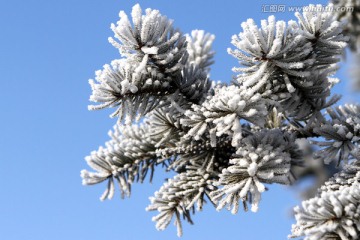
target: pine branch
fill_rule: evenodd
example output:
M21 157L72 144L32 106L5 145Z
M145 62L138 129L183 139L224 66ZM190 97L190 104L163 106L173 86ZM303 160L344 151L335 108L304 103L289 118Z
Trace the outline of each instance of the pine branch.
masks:
M185 35L188 43L187 48L189 55L188 61L188 65L193 65L205 72L208 73L210 72L210 66L214 63L213 58L215 54L211 47L214 40L216 36L205 32L204 30L193 30L190 35Z
M357 148L360 137L360 132L359 134L360 126L360 107L357 105L347 105L343 106L339 106L335 108L328 108L327 111L331 118L331 119L324 124L318 127L314 128L314 132L323 137L328 141L313 141L314 145L315 144L323 148L317 154L318 157L323 159L327 163L332 161L336 161L338 166L342 162L347 163L352 156L352 151Z
M89 80L92 90L92 94L89 99L94 102L100 102L100 105L90 105L88 109L93 110L102 109L108 107L117 107L117 110L110 116L115 117L119 117L119 121L123 121L127 116L126 123L131 123L136 117L138 119L154 109L168 95L176 91L175 90L171 78L167 78L162 74L153 69L149 68L146 72L136 72L138 66L130 64L123 60L120 60L111 62L111 66L105 65L103 70L96 71L96 79L97 83L93 80Z
M145 209L148 211L160 211L157 216L153 217L153 221L156 221L156 228L159 230L164 230L170 223L175 214L175 224L177 227L178 237L182 236L182 226L180 216L181 216L191 224L193 224L190 214L190 210L194 208L194 204L197 203L197 210L201 212L205 199L206 195L209 199L209 194L216 188L213 184L215 174L210 171L206 171L193 168L189 168L186 172L176 175L173 179L169 179L160 189L159 191L155 192L155 196L150 198L151 204Z
M294 210L297 223L292 226L292 233L289 237L294 238L302 236L305 236L304 240L319 240L342 239L354 240L358 239L360 232L359 222L360 222L360 187L358 181L350 187L346 187L338 191L324 192L319 196L303 202L301 207L296 207Z
M112 23L111 28L114 33L115 38L119 40L120 43L112 38L109 38L110 43L115 47L119 49L120 53L132 62L141 62L137 70L140 71L147 65L154 65L164 73L175 74L182 69L187 60L186 37L182 35L180 31L173 28L173 21L164 16L161 15L158 10L146 9L143 16L139 3L133 7L131 15L132 17L132 25L127 16L122 10L119 15L120 19L116 25Z
M240 122L241 119L246 120L257 125L261 126L265 123L264 119L267 114L267 110L266 103L259 94L251 95L253 96L247 94L246 90L235 86L220 87L219 86L214 88L214 95L207 98L205 102L203 102L201 106L197 105L192 105L192 110L188 110L185 114L187 118L181 119L181 124L190 127L190 129L186 136L190 138L198 139L206 133L210 135L210 139L212 139L212 145L216 145L216 137L219 137L225 134L231 136L233 140L232 145L236 147L238 140L242 138L242 128Z
M236 154L230 160L230 166L222 171L217 185L223 185L223 188L211 193L211 198L218 204L217 211L228 205L228 209L232 208L232 213L237 214L240 202L244 203L244 210L247 210L246 202L249 201L252 206L251 210L256 212L261 198L261 193L266 190L264 183L276 183L289 185L292 177L290 170L292 165L299 165L301 157L301 155L295 142L294 143L295 136L287 133L283 133L277 129L268 131L266 130L261 131L242 139L241 144L237 150Z
M152 179L154 168L157 164L158 158L156 152L155 142L148 135L148 129L146 125L137 126L137 125L122 127L124 126L114 125L114 131L109 132L111 140L107 142L105 148L101 147L96 151L92 152L91 155L86 157L86 160L89 166L97 172L90 172L87 170L82 170L81 175L84 185L91 185L100 183L104 181L108 181L107 189L101 197L101 200L110 199L113 197L115 188L114 183L115 179L120 187L122 197L126 196L130 196L131 190L131 184L135 181L139 181L143 182L149 171L150 171L150 182Z
M294 14L299 21L276 21L272 15L258 27L251 18L242 24L243 31L231 39L236 49L228 49L229 53L239 60L241 66L233 68L238 74L230 85L210 81L210 67L213 63L214 52L211 48L215 36L196 29L188 36L173 27L173 21L160 14L158 10L146 9L144 14L138 4L133 7L130 20L124 12L120 12L120 20L111 26L115 37L108 40L119 50L122 57L96 72L96 80L90 80L92 91L90 100L99 104L89 106L89 110L116 108L112 116L119 119L106 144L86 157L87 164L96 172L82 171L83 184L90 185L107 181L107 188L100 199L113 198L116 180L123 196L130 196L131 185L135 181L143 182L149 172L151 181L155 167L161 164L176 174L174 178L168 180L152 198L147 210L160 212L154 219L157 229L164 230L174 217L179 236L183 235L181 217L192 224L191 211L201 210L207 198L219 210L226 206L237 214L241 202L246 211L249 203L252 211L257 211L265 185L274 183L288 185L295 180L293 173L295 167L303 166L303 158L314 159L303 154L305 149L298 146L300 142L316 137L322 140L311 142L321 148L316 154L327 163L335 160L342 169L321 187L317 196L304 202L302 207L295 208L297 222L293 227L291 237L304 237L308 239L358 239L360 230L359 150L360 106L348 105L331 108L341 98L331 92L338 80L332 77L338 69L338 63L349 39L343 32L350 37L350 45L353 49L358 37L355 26L346 27L340 20L349 19L353 25L357 20L359 12L339 16L328 11L322 5L308 5L309 10ZM320 168L318 163L317 168L304 168L303 175ZM353 1L335 1L338 7ZM143 119L139 125L129 125ZM330 117L324 114L325 108Z
M344 11L336 11L332 12L336 15L337 20L345 23L344 35L348 36L350 38L349 41L349 45L351 50L353 51L357 51L360 43L360 2L357 0L330 0L331 3L333 3L335 9L341 9Z

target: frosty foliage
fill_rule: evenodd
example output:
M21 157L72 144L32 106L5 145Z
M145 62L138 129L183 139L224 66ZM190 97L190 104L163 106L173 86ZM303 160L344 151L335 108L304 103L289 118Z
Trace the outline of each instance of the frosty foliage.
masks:
M102 109L108 107L117 107L116 111L111 116L113 117L118 116L121 122L127 115L129 124L134 118L138 116L138 118L153 110L165 96L171 93L171 86L172 78L166 77L155 69L148 68L145 72L136 72L137 66L129 64L123 60L113 60L110 65L105 65L103 70L96 71L96 81L92 80L89 81L92 89L91 101L102 103L99 105L90 105L88 109L93 110Z
M326 182L324 184L319 190L320 193L325 192L337 191L343 188L352 186L354 183L360 181L359 166L353 166L349 165L351 166L346 166L343 170L337 173L331 178Z
M312 66L313 69L326 68L331 67L331 64L339 61L339 55L341 55L343 50L346 46L346 42L349 38L342 35L344 25L340 22L335 20L334 14L330 11L324 11L305 11L301 14L297 12L295 14L298 19L302 35L312 44L312 51L310 57L314 58L314 62ZM321 8L321 5L309 5L309 8ZM331 3L328 7L328 9L332 7Z
M293 166L291 170L293 174L295 179L300 179L300 181L294 183L298 186L301 185L301 179L305 179L310 177L313 178L313 183L305 188L299 195L303 199L307 199L311 198L317 194L320 187L328 180L332 176L339 171L333 164L326 164L322 161L316 160L314 154L316 147L312 145L308 139L304 138L297 138L296 142L298 145L303 155L302 160L303 158L303 164L300 166Z
M188 63L196 65L196 66L206 72L209 72L210 68L209 67L214 63L213 58L215 54L211 47L213 42L215 38L215 35L214 35L207 33L206 34L204 30L193 30L190 35L186 35L187 43L187 49L189 56Z
M281 91L285 86L286 83L291 93L294 89L289 81L285 82L285 76L289 75L300 76L309 76L311 73L305 70L306 66L312 63L306 59L311 50L311 43L307 43L304 37L298 33L299 29L292 20L288 25L282 21L275 22L275 16L270 16L268 19L261 22L261 29L256 25L253 19L249 19L241 25L244 30L238 36L234 35L231 42L237 49L228 49L228 52L239 60L244 67L240 67L232 68L236 72L240 72L236 79L241 85L251 88L251 93L258 92L265 94L270 94L274 91ZM283 82L278 82L277 78L279 74L284 74Z
M295 136L287 133L283 133L277 129L272 130L265 130L261 131L242 139L241 143L236 152L230 160L230 166L222 171L218 184L225 187L211 193L214 201L218 202L218 211L227 205L232 208L232 213L237 213L240 200L244 205L244 209L247 210L246 201L249 201L252 205L251 210L256 212L261 198L261 193L266 190L264 183L277 183L286 185L290 184L291 174L290 170L292 165L297 165L301 160L301 155L295 142Z
M234 67L234 71L239 73L236 79L237 83L248 88L248 94L260 93L264 97L277 101L288 114L298 120L307 120L324 108L334 103L336 99L330 100L328 105L326 101L333 81L329 76L335 71L335 66L346 44L347 38L342 35L342 24L336 20L331 12L311 11L295 14L299 22L291 21L287 24L283 21L276 21L274 16L270 16L267 20L261 20L261 27L257 26L253 20L249 19L242 24L243 32L233 36L232 43L237 49L228 49L229 53L238 59L242 67ZM313 99L315 94L321 98ZM308 7L317 7L313 4Z
M335 11L336 16L338 20L343 21L346 25L345 29L344 30L345 34L349 36L350 38L349 45L352 50L355 51L358 49L360 42L360 2L357 0L331 0L331 1L334 5L336 7L342 11Z
M176 73L182 68L186 61L187 56L186 45L186 37L178 30L173 27L173 21L160 14L158 10L146 9L144 16L139 4L138 4L133 7L131 15L132 19L132 24L126 14L121 10L119 14L120 18L116 25L112 23L111 28L114 33L114 37L121 42L118 42L112 38L109 38L110 43L115 47L119 49L120 53L130 61L136 62L141 62L136 71L140 71L147 65L152 65L157 68L166 73Z
M337 95L333 95L332 97L328 98L331 93L331 89L334 84L338 82L337 79L328 77L329 70L320 72L318 71L313 72L311 76L303 79L294 79L296 90L292 93L290 97L281 102L283 109L286 109L287 115L295 120L310 120L306 123L310 125L316 120L321 119L321 120L325 119L322 116L321 111L337 102L341 97Z
M319 193L324 192L331 191L335 191L340 189L344 187L348 187L352 185L360 180L360 162L357 160L360 160L360 149L358 148L351 153L355 157L356 161L351 162L350 164L346 165L342 168L340 172L337 173L321 186L318 191Z
M194 210L195 203L197 206L197 210L201 212L205 200L205 196L209 197L209 193L215 189L214 180L213 180L217 173L202 170L192 167L186 171L175 176L174 179L170 179L161 187L159 191L155 192L155 196L150 198L151 204L145 209L148 211L152 211L156 210L160 212L157 216L153 217L153 221L156 221L156 228L159 230L164 230L171 221L174 215L176 219L175 224L177 227L177 232L178 236L182 236L181 217L182 217L190 223L193 224L190 214L191 214L190 210Z
M323 158L326 164L332 161L336 161L338 166L342 160L346 163L352 158L352 151L357 149L360 138L360 106L356 105L345 105L332 108L328 108L327 112L331 118L331 119L320 125L314 128L314 132L320 136L325 138L328 141L317 142L319 141L312 141L316 144L323 148L323 149L318 152L318 157Z
M108 181L107 189L101 197L101 200L110 199L113 197L115 188L114 185L114 181L117 181L120 187L122 197L126 196L130 196L131 185L136 179L142 181L144 180L149 170L150 170L152 176L156 163L155 142L151 140L151 138L144 136L147 130L145 125L140 127L136 126L126 126L124 127L116 125L114 131L110 131L109 134L111 140L105 143L105 147L100 147L97 151L93 151L90 155L85 158L88 165L92 167L97 172L90 172L86 170L81 170L81 176L85 185L93 185L104 181Z
M260 126L264 125L267 112L266 104L259 94L255 94L250 97L245 90L233 85L231 86L219 86L214 88L214 93L212 96L208 96L201 106L195 105L192 106L192 110L188 110L184 113L187 118L181 120L182 124L190 128L186 135L191 138L198 139L206 133L213 139L212 144L216 146L216 138L226 134L233 137L232 145L235 147L239 139L241 139L242 135L240 120L243 119Z
M122 197L130 196L133 182L143 182L148 175L151 182L156 167L161 166L175 174L151 198L147 210L159 212L153 218L159 231L165 229L173 219L177 228L178 236L182 235L182 219L192 224L191 214L204 208L206 202L211 202L218 211L225 207L237 214L241 202L246 211L250 203L253 212L258 210L262 194L273 184L289 185L298 178L310 173L325 178L323 165L308 163L318 161L311 153L305 156L301 141L311 141L320 147L316 155L327 163L335 160L341 169L318 190L317 196L303 203L303 207L295 209L297 222L293 228L292 237L304 237L308 239L356 239L359 235L359 209L360 192L358 183L360 152L359 147L360 107L356 105L332 106L340 97L331 93L332 87L339 81L333 77L348 39L343 33L345 25L338 16L327 11L312 11L295 14L297 21L276 21L272 15L258 26L251 18L242 24L242 32L232 38L232 44L236 47L227 51L239 60L240 65L232 69L239 74L228 84L211 81L210 74L215 52L211 49L215 36L198 29L184 35L173 26L173 22L157 10L149 9L143 11L138 4L133 7L130 18L121 10L119 22L111 26L115 37L108 40L119 50L121 56L96 72L95 80L89 80L92 91L90 110L115 108L115 112L110 116L119 118L107 143L84 159L94 171L82 170L81 175L84 185L92 185L107 181L107 187L100 200L110 199L114 196L115 184L119 185ZM304 166L303 171L297 170Z
M356 0L331 0L335 7L340 10L333 12L338 20L345 23L344 34L349 37L349 42L348 40L350 50L354 53L354 59L352 59L352 71L351 75L352 79L353 90L360 91L359 67L358 69L359 63L359 57L360 35L360 1Z
M294 237L305 236L304 240L328 240L332 239L347 240L355 240L359 239L360 229L360 186L358 181L349 187L346 187L336 191L324 192L319 196L303 202L301 207L295 207L295 216L297 223L292 226L292 235L289 237Z
M184 97L189 101L193 103L199 103L204 101L212 84L207 75L206 71L198 65L192 63L183 69L181 76L176 80L176 85L178 89L179 94Z

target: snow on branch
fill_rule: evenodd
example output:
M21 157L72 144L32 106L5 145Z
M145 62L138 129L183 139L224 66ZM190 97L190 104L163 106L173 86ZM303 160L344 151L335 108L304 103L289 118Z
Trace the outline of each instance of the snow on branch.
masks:
M327 141L314 141L312 142L318 145L323 148L317 153L318 157L323 159L325 163L329 163L332 161L336 161L338 166L342 162L347 163L353 156L353 151L359 148L360 134L360 106L356 105L345 105L332 108L328 108L327 111L331 118L331 119L318 127L314 128L314 132L318 134L319 136L324 137Z
M263 126L265 122L265 118L268 113L266 103L258 93L251 96L247 94L246 90L233 85L231 86L219 86L214 88L214 94L206 99L201 106L193 105L192 109L185 112L186 117L179 122L184 125L190 127L190 129L187 134L188 137L193 137L195 140L200 138L205 133L210 134L212 139L215 139L212 144L216 144L216 137L220 137L224 134L231 135L233 140L232 145L236 147L238 140L242 138L242 129L240 121L241 119L246 120L256 125Z
M115 189L114 185L114 181L118 182L121 192L121 197L130 196L131 190L131 185L136 179L142 182L150 169L151 174L150 181L151 181L155 165L157 160L155 144L150 138L146 136L148 131L145 125L139 127L136 125L123 127L115 124L114 131L109 132L111 139L110 141L106 142L105 147L100 147L97 151L93 151L90 155L86 157L86 161L90 167L97 172L90 172L87 170L82 170L81 175L84 185L91 185L100 183L104 181L108 181L107 188L101 197L101 200L110 199L113 197Z
M157 216L153 217L153 221L156 221L156 228L159 230L164 230L170 223L175 214L175 224L177 228L177 235L182 237L182 231L181 216L190 223L192 223L190 210L194 209L194 205L197 204L197 210L201 212L205 199L204 199L206 195L209 199L209 195L216 187L213 185L214 181L214 173L192 168L189 168L186 172L176 175L174 179L170 179L161 187L159 191L155 192L155 196L150 198L151 204L145 209L148 211L160 211Z
M137 70L141 71L144 65L153 65L166 73L175 73L181 70L185 63L188 55L186 45L186 37L178 30L173 28L173 21L164 16L157 10L153 10L149 8L145 10L145 14L143 15L142 10L139 4L137 4L133 7L131 15L132 24L127 16L122 10L119 14L120 18L116 25L112 23L111 28L114 33L114 37L121 42L118 42L112 38L109 38L110 43L115 47L119 49L120 53L131 61L137 62L141 62L141 63Z
M97 71L95 79L89 81L92 90L90 110L116 108L111 116L119 119L110 134L111 140L85 158L86 162L95 171L81 170L83 185L92 185L107 181L107 187L100 200L112 199L115 189L115 181L119 184L122 197L130 195L132 183L136 181L143 182L148 175L152 178L155 169L159 164L175 174L151 198L147 210L159 212L153 219L158 230L164 230L174 218L179 237L183 234L181 218L192 224L191 212L201 211L208 200L219 210L226 207L236 214L241 203L246 211L250 203L253 212L257 212L262 194L267 188L267 184L289 185L295 182L294 169L304 169L296 176L302 176L319 171L321 176L328 176L327 169L314 157L312 148L305 157L305 147L299 147L299 143L304 142L319 146L314 155L328 163L334 161L338 163L337 173L320 187L316 196L302 203L302 207L295 208L296 223L293 227L291 237L303 237L307 240L329 239L354 240L360 238L360 190L358 181L360 177L360 108L357 104L332 107L341 97L332 93L333 86L340 81L334 77L348 40L353 50L358 41L357 23L359 10L358 1L344 0L325 7L320 5L309 5L306 9L317 9L295 14L297 21L276 21L274 16L269 17L258 25L251 18L241 24L242 32L233 36L231 42L236 49L228 49L228 53L238 59L240 66L232 68L238 75L228 84L211 81L210 68L214 61L214 53L212 46L215 36L198 29L186 35L172 26L173 22L157 10L149 9L143 11L138 3L133 7L130 18L121 10L119 22L111 25L115 37L108 40L119 50L121 57L104 66L102 70ZM355 6L354 12L338 15L327 9L351 4Z
M211 197L217 204L217 210L223 209L227 204L229 210L232 206L232 213L235 214L238 212L239 202L242 202L246 211L247 209L246 201L251 203L251 210L256 212L261 198L261 193L266 190L264 183L276 183L289 185L292 177L290 169L292 165L299 165L301 161L301 154L295 142L295 136L287 133L282 133L279 129L273 130L264 130L242 139L241 144L237 150L235 155L229 160L230 166L222 170L219 180L216 184L224 186L218 190L211 193Z
M216 36L208 33L203 30L193 30L190 35L186 35L187 43L187 50L189 54L188 63L197 66L201 69L207 73L209 73L210 69L209 67L214 63L213 56L214 58L215 53L212 49L212 44Z
M317 240L321 239L328 240L332 239L351 240L355 240L359 239L360 229L360 187L358 181L350 187L347 187L337 191L328 192L324 192L319 196L303 202L301 207L297 206L295 209L295 216L297 223L292 226L292 233L289 237L293 238L298 237L305 236L304 240Z

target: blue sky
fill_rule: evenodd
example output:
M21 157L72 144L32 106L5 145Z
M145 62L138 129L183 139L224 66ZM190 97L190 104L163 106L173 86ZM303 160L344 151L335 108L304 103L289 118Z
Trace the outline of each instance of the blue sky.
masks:
M90 90L88 79L93 77L95 71L119 56L117 50L106 41L111 34L110 23L118 21L118 11L125 10L128 14L136 1L108 0L64 0L60 1L50 0L2 0L0 4L0 81L1 95L0 108L2 112L0 122L0 239L13 240L65 240L125 239L132 240L155 239L178 239L173 225L163 232L158 232L150 218L155 214L144 210L149 203L148 199L162 184L167 176L160 168L155 173L154 183L134 184L131 199L120 200L118 191L112 201L100 202L99 198L105 186L86 187L81 185L80 170L88 167L83 158L108 140L107 132L117 120L108 117L111 111L88 112ZM211 75L214 80L229 81L233 74L230 69L238 63L226 53L232 35L241 32L240 23L251 17L258 22L270 14L261 11L263 4L273 4L274 0L236 1L193 1L145 0L139 2L143 8L151 7L157 9L175 21L175 25L186 33L194 29L203 29L216 35L214 48L217 53ZM288 212L298 201L296 191L280 186L270 186L270 192L264 193L259 213L244 212L234 215L226 211L217 212L208 204L203 211L194 216L195 226L184 224L183 240L196 239L267 239L272 240L285 239L290 232L292 220ZM338 76L345 82L336 87L336 93L344 92L347 88L346 64ZM313 1L303 1L277 0L276 4L303 5ZM275 13L277 19L294 20L293 13Z

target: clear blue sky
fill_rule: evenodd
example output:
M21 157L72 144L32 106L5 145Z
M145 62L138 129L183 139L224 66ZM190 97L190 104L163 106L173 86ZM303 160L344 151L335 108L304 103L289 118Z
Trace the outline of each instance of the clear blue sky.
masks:
M106 41L112 34L109 23L117 21L119 9L129 13L136 2L119 0L22 0L2 1L0 3L0 111L0 239L13 240L72 240L123 239L131 240L178 239L173 225L163 232L157 232L151 219L155 212L146 212L145 208L149 202L148 198L162 185L163 179L168 176L158 169L153 184L133 184L133 194L130 199L120 200L118 191L112 201L100 202L99 198L105 186L86 187L81 185L80 170L88 167L83 158L108 140L107 132L117 120L108 117L111 111L87 112L90 90L88 79L93 77L95 71L119 56L117 50ZM229 81L232 75L231 68L238 63L225 52L230 45L230 38L241 31L240 23L251 17L258 22L270 14L261 12L262 5L275 2L262 0L246 1L233 0L229 1L149 0L139 2L143 8L149 7L161 10L163 14L175 20L175 25L187 33L194 29L203 29L216 35L214 46L217 53L212 73L213 80ZM225 210L217 213L211 205L207 205L203 212L194 215L195 226L191 226L185 223L183 240L198 239L230 239L274 240L285 239L290 232L292 220L289 216L289 211L298 201L296 193L280 186L270 186L270 191L265 193L258 214L242 212L234 216ZM276 0L276 4L301 5L313 2L308 0L304 1ZM277 19L290 20L294 13L276 13ZM346 83L337 88L337 92L343 91ZM342 72L340 78L347 78Z

